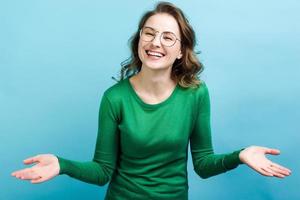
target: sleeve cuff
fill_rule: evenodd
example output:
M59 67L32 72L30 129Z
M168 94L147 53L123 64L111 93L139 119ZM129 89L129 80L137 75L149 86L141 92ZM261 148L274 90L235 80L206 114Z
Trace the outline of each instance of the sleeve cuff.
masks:
M240 159L239 157L239 153L243 150L245 149L243 147L242 149L235 151L230 154L224 158L223 163L226 169L228 170L236 168L238 165L243 164Z
M60 168L59 175L64 174L66 174L67 170L68 162L69 161L63 158L58 156L57 156Z

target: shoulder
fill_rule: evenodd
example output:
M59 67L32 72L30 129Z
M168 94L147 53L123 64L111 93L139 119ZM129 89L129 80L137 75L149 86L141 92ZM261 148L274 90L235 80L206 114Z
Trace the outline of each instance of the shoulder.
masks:
M182 97L185 102L190 102L188 103L194 106L197 107L204 104L209 102L209 90L206 82L202 80L201 80L199 85L195 87L183 88L181 86L182 93L181 91Z
M115 102L121 99L121 97L122 97L128 93L128 89L127 82L126 84L127 79L123 79L106 89L103 94L103 97L107 98L109 101L114 102Z
M197 88L196 89L196 93L198 93L200 95L206 95L208 92L208 87L206 83L206 81L205 83L202 79L201 81Z
M208 87L205 81L201 80L200 79L200 83L199 85L195 87L185 88L181 89L183 90L187 93L191 95L199 98L200 97L204 97L202 96L208 95Z
M127 96L126 95L128 96L128 87L126 82L127 80L125 79L123 80L121 80L111 86L105 90L102 96L101 105L108 105L108 106L112 112L114 117L117 121L121 121L122 99Z
M193 94L194 92L193 99L194 104L197 108L197 111L202 112L202 111L205 112L209 111L210 107L210 101L209 90L207 84L202 80L201 80L199 85L195 88L193 88Z

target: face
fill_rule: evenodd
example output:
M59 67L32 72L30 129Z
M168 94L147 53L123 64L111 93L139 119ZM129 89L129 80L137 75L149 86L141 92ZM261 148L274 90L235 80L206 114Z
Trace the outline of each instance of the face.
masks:
M149 30L154 30L155 38L151 41L145 41L140 38L138 48L138 54L140 59L142 63L142 67L146 67L155 70L167 69L171 69L172 66L176 59L180 59L182 56L181 51L180 36L180 32L179 27L175 18L168 14L162 13L164 14L156 14L152 16L148 19L144 25L144 27L149 27L150 29L146 28ZM173 46L164 46L163 44L167 42L169 32L178 39ZM145 33L150 36L154 34L151 33ZM164 31L166 33L163 36L161 35ZM162 45L162 40L165 40Z

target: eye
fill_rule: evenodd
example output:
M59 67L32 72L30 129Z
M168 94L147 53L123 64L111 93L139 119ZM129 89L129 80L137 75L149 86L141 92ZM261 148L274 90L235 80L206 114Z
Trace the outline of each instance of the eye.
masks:
M168 32L164 32L163 35L163 39L166 41L170 42L176 40L176 36L172 33Z
M163 37L164 40L173 41L173 38L166 36Z
M146 32L145 35L150 36L154 36L154 33L148 32Z

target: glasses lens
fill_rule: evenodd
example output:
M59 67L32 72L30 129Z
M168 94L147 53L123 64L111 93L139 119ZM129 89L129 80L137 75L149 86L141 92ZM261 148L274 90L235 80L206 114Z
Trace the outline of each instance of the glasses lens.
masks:
M171 32L163 32L160 38L161 44L169 47L174 45L177 39L175 34ZM144 27L141 31L141 35L140 36L143 41L149 42L153 41L156 36L156 31L153 29L148 27Z
M161 37L161 43L165 46L170 46L174 45L176 41L176 37L175 34L174 34L170 32L164 32Z
M143 40L147 42L149 42L153 40L155 36L155 31L153 29L146 27L142 29L141 38Z

